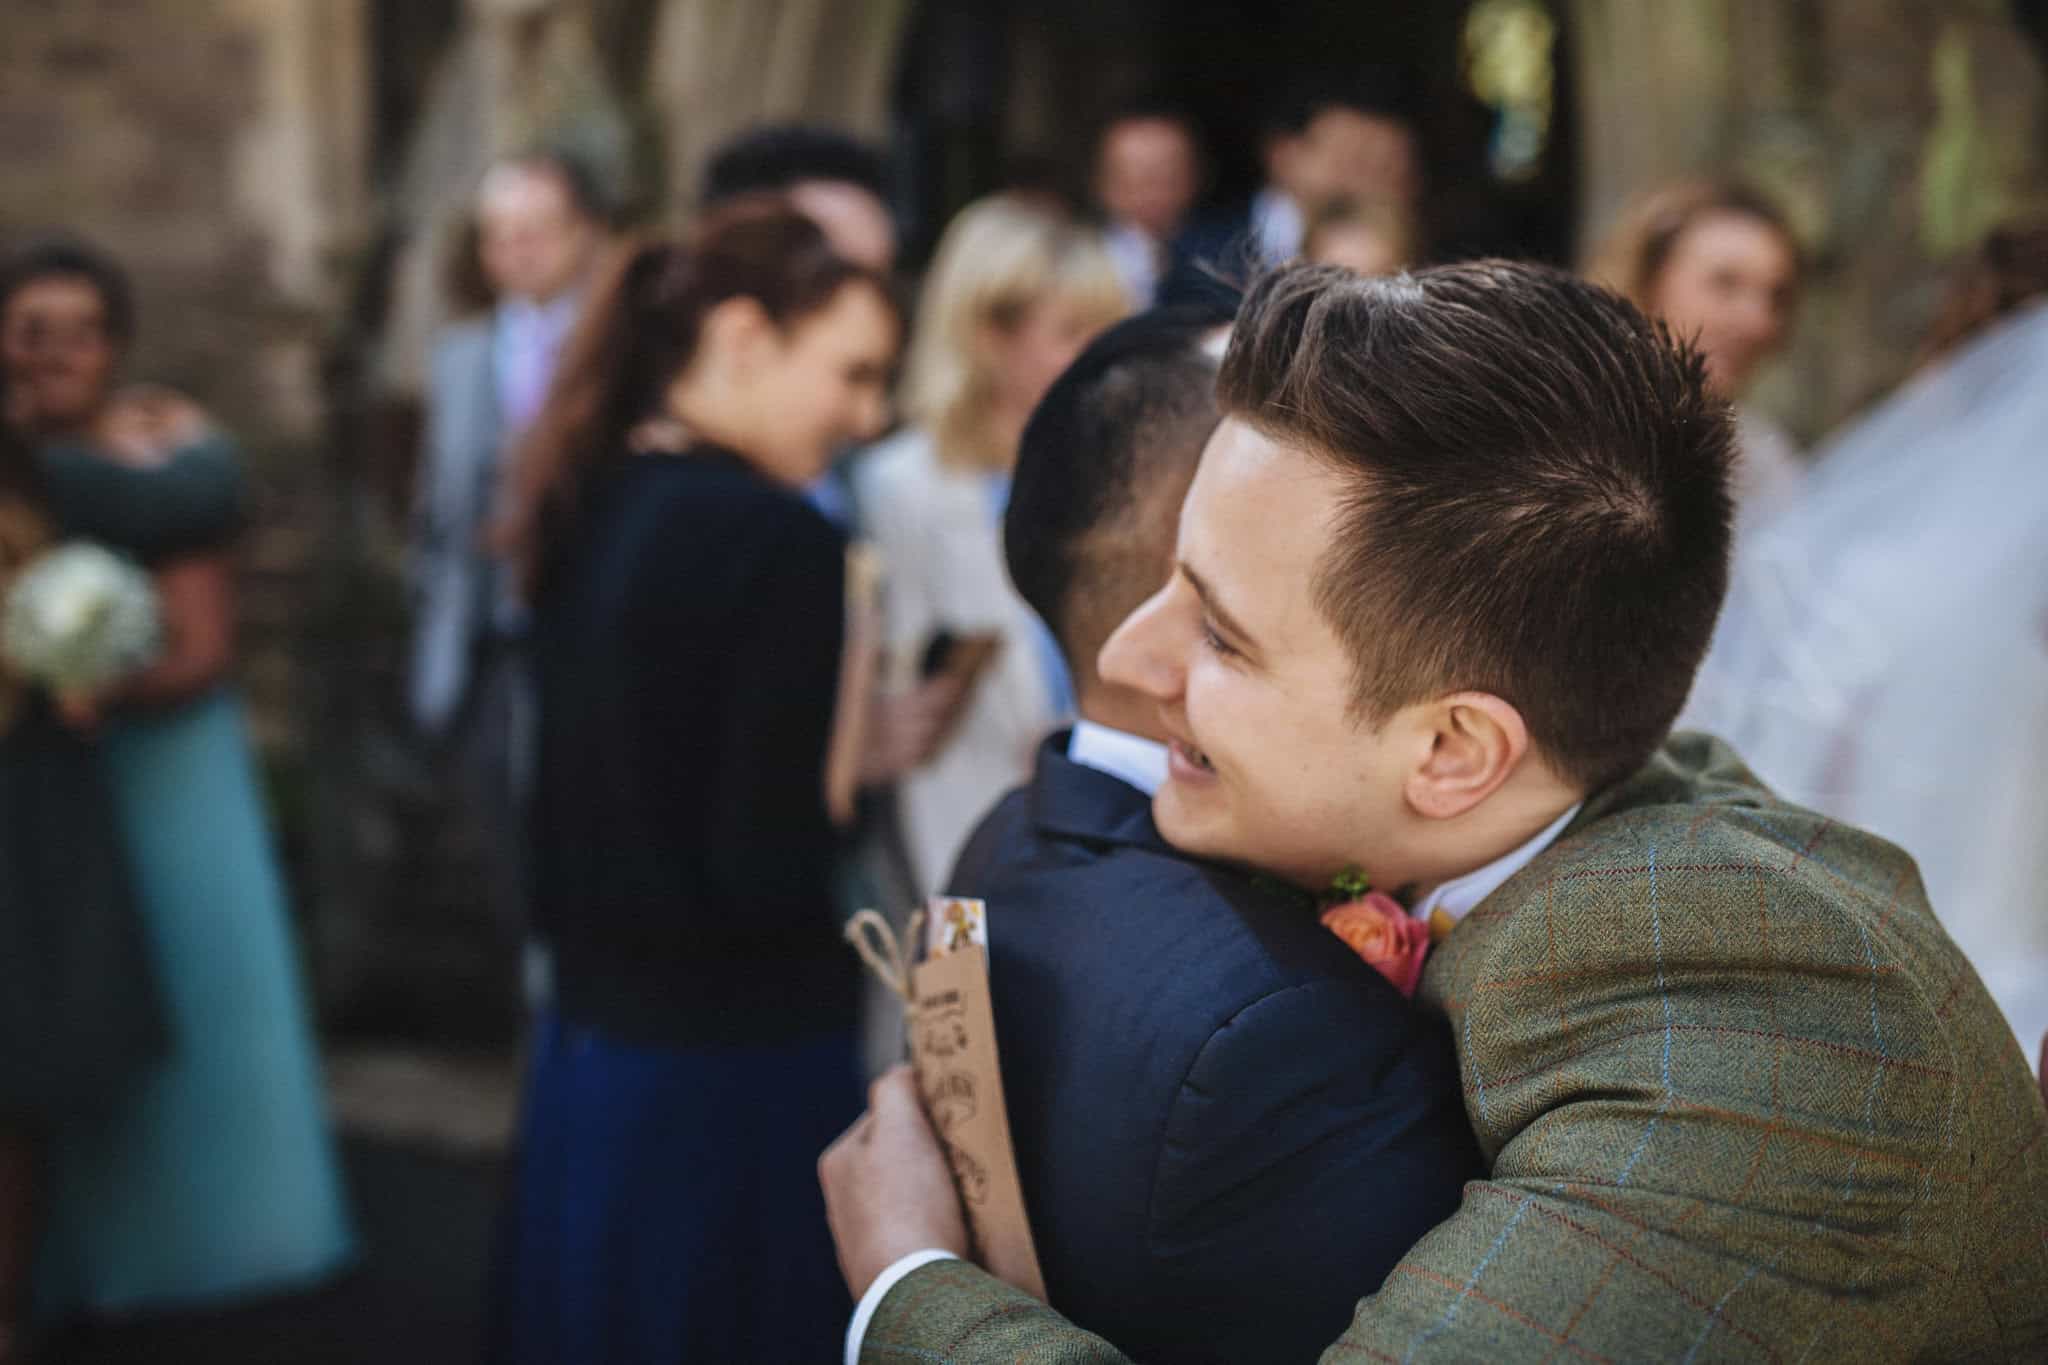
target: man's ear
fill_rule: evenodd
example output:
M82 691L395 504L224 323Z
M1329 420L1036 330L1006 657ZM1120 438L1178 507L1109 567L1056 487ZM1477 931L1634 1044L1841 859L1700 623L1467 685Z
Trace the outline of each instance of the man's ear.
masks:
M1417 761L1405 779L1404 794L1410 807L1423 818L1448 819L1463 815L1488 798L1517 770L1529 748L1528 730L1517 708L1489 692L1462 692L1440 698L1419 709Z
M734 296L721 301L710 309L703 320L701 352L722 357L744 370L756 364L777 333L774 323L758 300L745 296Z

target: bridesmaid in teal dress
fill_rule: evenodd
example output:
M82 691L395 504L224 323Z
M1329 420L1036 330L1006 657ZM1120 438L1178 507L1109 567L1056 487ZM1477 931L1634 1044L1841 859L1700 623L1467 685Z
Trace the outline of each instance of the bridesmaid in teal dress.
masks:
M240 700L226 679L232 663L232 573L227 540L152 562L168 640L157 663L103 697L63 699L74 725L100 724L117 816L169 1023L169 1052L109 1114L65 1122L50 1135L47 1223L37 1265L38 1312L49 1317L179 1308L301 1287L335 1272L353 1252L288 916ZM111 361L31 374L49 503L67 534L134 541L163 508L131 496L135 483L107 477L109 465L147 463L157 451L209 442L213 458L226 459L226 446L172 399L139 406L151 440L105 431ZM0 319L33 308L84 336L96 316L110 354L124 341L125 287L112 264L74 247L16 264L0 299Z

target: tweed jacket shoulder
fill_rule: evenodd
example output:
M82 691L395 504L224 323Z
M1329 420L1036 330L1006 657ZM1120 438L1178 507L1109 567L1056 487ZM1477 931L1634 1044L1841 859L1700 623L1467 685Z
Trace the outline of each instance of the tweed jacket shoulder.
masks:
M2048 1115L2016 1038L1929 908L1911 859L1883 841L1774 799L1718 740L1679 735L1640 774L1595 799L1558 842L1478 907L1433 955L1421 993L1452 1021L1468 1114L1493 1170L1467 1187L1459 1212L1427 1235L1359 1309L1324 1361L1569 1360L2048 1360ZM907 1276L885 1299L866 1336L864 1360L1117 1361L1118 1352L962 1263L938 1263Z

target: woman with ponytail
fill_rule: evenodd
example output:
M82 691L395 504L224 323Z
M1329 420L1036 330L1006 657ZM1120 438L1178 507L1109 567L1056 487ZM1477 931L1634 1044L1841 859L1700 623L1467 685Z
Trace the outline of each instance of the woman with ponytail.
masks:
M555 998L534 1039L515 1182L492 1313L492 1359L524 1363L830 1359L850 1306L839 1282L814 1173L816 1156L860 1110L855 962L839 941L829 884L834 840L825 773L844 648L845 541L801 495L842 445L879 432L900 326L883 280L835 256L817 227L776 200L728 206L684 248L650 242L627 250L590 306L516 466L502 543L523 567L534 609L540 716L533 836L536 924L555 954Z

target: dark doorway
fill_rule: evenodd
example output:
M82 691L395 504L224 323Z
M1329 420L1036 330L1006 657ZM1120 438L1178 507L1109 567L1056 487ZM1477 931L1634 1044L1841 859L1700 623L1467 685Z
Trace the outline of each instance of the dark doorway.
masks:
M1428 176L1423 215L1432 259L1502 254L1564 262L1572 258L1576 168L1568 14L1560 0L1478 0L1422 5L1396 0L923 0L905 46L895 100L909 169L905 204L915 224L914 240L928 244L949 215L969 199L1002 187L1055 188L1084 203L1093 135L1105 116L1137 100L1166 100L1191 112L1206 134L1213 162L1212 199L1225 203L1251 195L1261 181L1258 128L1273 95L1293 85L1339 86L1413 123ZM1467 46L1475 9L1481 21L1507 19L1546 24L1554 35L1544 53L1548 119L1532 149L1526 127L1506 128L1511 114L1477 96ZM1518 156L1502 157L1503 141L1519 132Z

